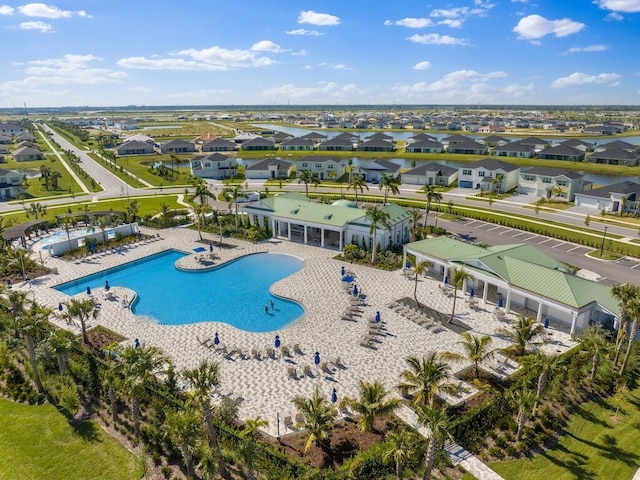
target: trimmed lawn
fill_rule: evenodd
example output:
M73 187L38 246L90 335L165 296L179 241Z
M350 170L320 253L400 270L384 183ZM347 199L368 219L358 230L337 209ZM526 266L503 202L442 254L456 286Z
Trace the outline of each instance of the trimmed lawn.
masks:
M640 421L640 387L636 387L629 395L618 416L618 420L614 419L615 410L610 401L595 401L584 404L572 416L558 443L553 449L529 459L525 459L493 463L490 467L508 480L516 479L539 480L609 479L630 480L640 465L640 452L638 448L638 425Z
M136 456L131 453L109 436L94 422L84 422L76 429L72 428L61 414L52 405L34 406L16 404L4 399L0 400L0 479L40 480L44 479L85 480L94 479L129 480L141 478L143 474L143 468Z

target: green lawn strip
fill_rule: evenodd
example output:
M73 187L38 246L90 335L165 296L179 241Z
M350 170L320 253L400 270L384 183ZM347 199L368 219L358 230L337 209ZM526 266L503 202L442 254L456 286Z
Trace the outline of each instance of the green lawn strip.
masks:
M141 478L144 472L138 458L109 436L94 422L84 422L75 429L70 426L64 417L52 405L33 406L18 404L0 398L0 479L40 480L44 479L87 480L92 479L129 480Z
M617 421L614 419L615 409L609 401L594 401L581 405L577 412L573 413L556 446L532 458L492 463L490 467L507 480L524 479L530 480L617 479L631 479L640 465L640 457L637 440L637 427L640 421L640 411L637 407L640 401L640 386L630 392L629 399L622 408Z
M45 190L40 178L32 178L28 179L29 185L27 189L27 196L38 198L64 195L69 194L69 187L73 193L82 193L82 190L62 163L52 154L48 154L44 160L33 160L17 162L11 158L2 167L11 170L31 171L39 173L41 165L46 165L53 171L59 172L61 176L58 180L59 190L54 191L50 191Z
M189 166L178 167L178 174L177 178L167 179L161 177L150 172L149 169L155 162L164 162L167 167L171 169L171 155L144 155L140 156L130 156L118 157L116 160L117 165L127 171L154 186L158 187L162 186L166 187L181 186L190 183L191 174ZM186 162L196 154L176 155L182 163ZM174 169L176 168L174 163Z
M100 163L108 169L115 175L126 183L130 186L136 188L144 188L148 186L139 181L127 171L122 168L113 168L111 167L101 159L99 155L93 152L88 153L88 155L97 162Z
M588 253L587 252L587 256L597 259L599 259L609 261L613 261L618 260L623 257L623 255L617 254L611 252L605 251L600 256L600 250L595 250Z

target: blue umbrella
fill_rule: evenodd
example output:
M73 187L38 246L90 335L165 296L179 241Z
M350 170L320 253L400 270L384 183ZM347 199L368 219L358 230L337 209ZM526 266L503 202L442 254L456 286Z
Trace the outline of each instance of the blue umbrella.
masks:
M471 288L470 292L470 296L473 297L474 297L475 293L475 292L474 288Z
M314 357L314 362L316 366L320 364L320 356L319 352L315 352Z
M448 276L445 276L444 280L444 284L448 284L449 282Z
M341 268L341 275L344 276L345 274L345 268L343 265Z
M206 248L199 246L201 247L197 247L192 250L197 253L205 252L206 250Z
M91 292L91 290L89 286L88 285L86 289L86 294L89 295L93 294Z
M358 294L358 289L357 285L354 285L353 292L353 293L356 297Z
M375 318L376 323L379 323L381 320L380 312L378 311L376 311Z
M280 348L281 343L279 335L276 335L275 338L274 344L275 348Z
M219 336L217 331L214 336L214 344L217 345L221 342L220 341Z
M503 308L503 300L501 296L498 301L498 306L499 308Z
M336 403L337 401L337 392L335 386L332 391L331 397L331 401L332 403Z
M63 311L63 307L62 303L59 303L58 308L59 311Z
M545 329L549 328L549 319L547 318L545 318L544 323L544 327Z
M110 289L110 285L108 281L109 280L105 281L105 287L104 287L106 291L109 291Z

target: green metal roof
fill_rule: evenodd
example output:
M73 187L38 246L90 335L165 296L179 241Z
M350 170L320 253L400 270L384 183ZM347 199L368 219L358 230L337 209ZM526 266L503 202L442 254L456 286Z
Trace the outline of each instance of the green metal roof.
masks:
M407 247L440 259L453 261L459 258L471 258L482 255L486 253L486 249L481 247L457 240L444 236L440 236L433 238L410 243Z

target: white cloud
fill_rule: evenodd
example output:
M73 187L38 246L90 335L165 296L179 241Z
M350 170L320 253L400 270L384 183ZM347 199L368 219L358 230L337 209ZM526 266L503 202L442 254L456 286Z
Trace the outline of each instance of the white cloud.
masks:
M54 19L65 18L69 18L73 16L88 17L88 18L92 17L82 10L76 11L63 10L57 7L44 4L45 3L31 3L24 5L18 7L18 11L25 16L33 17Z
M329 68L337 70L351 70L351 67L348 66L344 64L337 64L325 62L323 62L318 64L318 66Z
M280 53L285 51L277 44L271 41L267 40L263 40L256 43L251 46L251 51L257 52L261 52Z
M450 19L450 18L438 22L438 25L445 25L450 27L451 28L459 28L463 25L463 21L459 19Z
M120 59L117 64L122 67L134 69L160 70L223 71L232 70L240 68L250 68L270 66L279 62L269 57L257 55L257 51L236 49L231 50L215 46L201 50L189 49L171 53L171 57L164 58L160 57L128 57Z
M640 12L640 0L596 0L594 3L598 5L600 8L610 10L616 12L635 13Z
M564 37L581 31L586 26L582 23L566 18L558 20L549 20L539 15L531 15L523 17L513 29L513 31L519 34L518 39L539 39L549 34L553 34L557 37Z
M605 45L599 44L596 44L585 47L573 47L567 50L566 54L570 54L584 52L596 52L607 51L608 49L609 48Z
M302 29L297 29L284 32L289 35L310 36L318 36L323 35L323 33L315 30L308 30L304 29L300 28Z
M305 65L303 68L303 70L310 70L314 68L310 65Z
M601 73L597 75L591 75L579 72L575 72L568 76L559 78L553 81L550 85L554 88L563 88L589 84L603 84L611 86L619 85L621 76L615 73Z
M624 19L623 15L620 14L616 12L611 12L604 18L607 20L612 20L619 21Z
M293 56L307 56L308 54L308 52L304 49L300 49L299 51L295 51L290 54Z
M149 93L153 90L151 88L139 86L137 87L131 87L127 90L134 92L143 93Z
M469 45L469 42L465 39L453 37L446 35L435 34L425 34L423 35L415 34L406 39L412 42L422 44L451 45Z
M339 17L332 15L324 13L318 13L311 10L301 11L298 17L298 23L306 23L314 25L323 26L333 26L338 25L340 21Z
M418 63L412 68L415 70L428 70L431 66L431 62L427 61L423 61Z
M277 98L283 101L291 99L308 103L320 103L329 99L333 101L353 100L354 95L361 95L365 92L353 84L340 85L334 82L321 81L315 86L304 87L295 85L291 83L274 87L261 92L263 97L271 99Z
M14 8L10 6L6 5L0 5L0 15L12 15L14 11Z
M429 14L433 18L440 18L444 19L437 22L440 25L446 25L452 28L459 28L468 19L472 17L482 17L487 16L489 10L496 6L488 0L474 0L474 8L468 7L457 7L445 9L435 9Z
M26 21L28 22L23 22L19 24L19 28L26 30L37 30L43 33L49 33L53 32L53 26L49 24L45 23L41 21Z
M390 26L394 25L401 26L409 28L414 28L418 29L423 28L430 27L434 25L433 21L427 18L419 18L407 17L396 21L386 20L384 23L385 26Z

